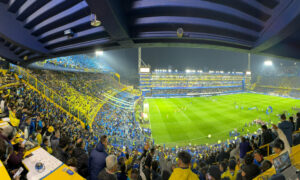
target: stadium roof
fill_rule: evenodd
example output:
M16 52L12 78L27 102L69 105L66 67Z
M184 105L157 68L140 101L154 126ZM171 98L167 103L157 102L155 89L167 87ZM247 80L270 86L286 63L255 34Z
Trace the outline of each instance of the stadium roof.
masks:
M73 54L92 52L98 49L111 49L137 47L199 47L236 50L245 52L260 53L296 59L300 59L299 49L300 45L300 0L294 0L164 0L45 0L0 0L0 55L11 62L25 65L31 62L48 58ZM99 27L90 26L91 13L95 14L102 23ZM177 31L180 27L184 31L182 39L177 37ZM71 38L64 34L64 30L71 30L74 34Z

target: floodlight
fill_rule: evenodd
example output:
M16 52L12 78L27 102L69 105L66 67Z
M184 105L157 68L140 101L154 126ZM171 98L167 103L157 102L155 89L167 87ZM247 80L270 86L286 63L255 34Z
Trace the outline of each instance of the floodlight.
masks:
M172 70L170 69L168 69L168 72L172 72Z
M96 15L95 14L91 14L91 26L96 27L101 25L101 21L97 19Z
M188 69L187 68L185 72L188 73L191 71Z
M94 53L98 56L102 56L103 55L103 51L101 50L99 50Z
M150 68L140 68L140 72L143 73L149 73L150 72Z
M264 65L267 66L272 66L273 64L274 63L270 60L266 60L265 62L264 60Z
M251 71L246 71L246 75L251 75Z

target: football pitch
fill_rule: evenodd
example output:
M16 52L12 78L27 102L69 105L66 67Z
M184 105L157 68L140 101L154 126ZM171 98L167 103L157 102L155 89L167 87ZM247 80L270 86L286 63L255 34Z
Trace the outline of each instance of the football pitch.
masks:
M245 93L240 94L235 94L218 96L183 98L172 98L146 99L144 103L144 113L147 114L150 121L150 127L152 131L152 136L156 144L164 144L167 146L179 146L191 144L198 144L216 143L220 140L223 142L229 139L234 139L229 137L229 131L237 130L241 134L254 133L260 126L253 125L245 127L245 123L249 123L256 119L260 119L266 122L270 122L276 124L280 121L278 115L285 112L287 116L291 116L297 112L296 108L300 107L300 100L288 98L273 96L259 94ZM266 114L267 108L270 113ZM207 138L210 133L211 138ZM272 113L271 110L270 105L272 108Z

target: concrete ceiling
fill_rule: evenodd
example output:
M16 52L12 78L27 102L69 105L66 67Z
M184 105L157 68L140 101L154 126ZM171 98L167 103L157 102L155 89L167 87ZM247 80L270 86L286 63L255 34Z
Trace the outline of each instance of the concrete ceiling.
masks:
M139 47L178 47L213 48L246 52L296 59L300 59L300 34L300 0L295 0L0 0L0 56L15 64L26 65L36 61L59 56L91 52L100 49L106 50L111 49ZM95 13L102 24L98 28L90 25L91 13ZM184 32L182 38L177 38L177 28L182 28ZM65 36L64 31L69 29L75 33L73 37Z

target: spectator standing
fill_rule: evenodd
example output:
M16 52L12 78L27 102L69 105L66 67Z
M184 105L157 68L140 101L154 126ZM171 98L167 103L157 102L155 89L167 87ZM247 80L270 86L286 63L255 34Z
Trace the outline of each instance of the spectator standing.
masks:
M76 147L73 152L72 156L76 158L77 162L77 168L78 172L82 177L86 178L88 175L88 156L84 149L85 145L83 139L78 139L76 143Z
M261 145L264 145L272 142L273 141L272 134L271 130L267 128L267 127L266 125L262 125L261 128L262 128Z
M244 138L246 137L242 137L241 140L242 142L240 144L240 158L243 159L247 152L251 150L250 143Z
M97 180L97 177L100 171L101 171L105 168L106 164L106 160L105 160L108 155L106 151L108 142L107 136L106 135L102 135L100 139L100 143L96 146L96 148L91 151L89 159L89 176L90 180Z
M281 117L281 123L278 124L278 128L282 130L286 137L288 141L290 146L292 146L292 138L293 128L293 124L291 122L287 121L286 122L286 118L285 114L282 114Z

